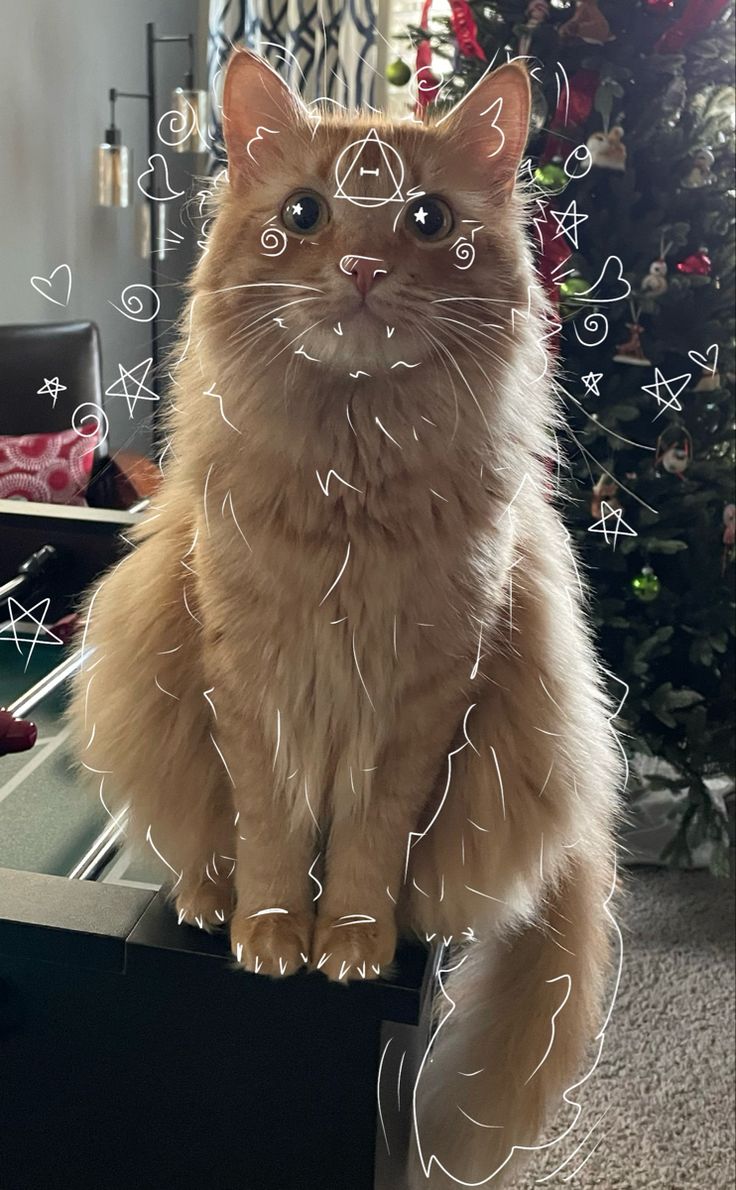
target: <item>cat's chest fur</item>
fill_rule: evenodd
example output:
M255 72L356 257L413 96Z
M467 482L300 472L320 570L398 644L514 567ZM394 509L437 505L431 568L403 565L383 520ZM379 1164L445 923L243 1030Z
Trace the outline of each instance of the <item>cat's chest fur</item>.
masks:
M412 714L413 698L431 683L451 704L469 677L478 624L479 597L472 578L472 541L488 505L487 492L449 467L407 467L374 477L344 466L338 475L280 472L255 462L242 486L212 474L208 522L201 524L207 618L227 641L228 686L245 713L258 715L284 780L303 781L315 792L310 804L319 813L316 800L337 783L349 787L351 796L364 796L400 717Z

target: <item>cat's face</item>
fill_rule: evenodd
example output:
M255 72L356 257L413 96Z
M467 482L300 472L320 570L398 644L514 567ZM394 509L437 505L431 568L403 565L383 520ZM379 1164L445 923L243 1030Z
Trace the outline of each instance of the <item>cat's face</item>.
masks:
M517 67L489 76L486 92L471 96L447 120L432 126L410 121L391 123L370 114L356 118L299 110L279 79L252 54L239 53L228 75L224 106L230 177L199 277L198 290L218 302L219 334L230 356L291 361L353 379L415 370L430 357L447 367L461 355L492 345L495 335L506 332L511 307L525 300L518 216L509 198L527 130L527 82Z

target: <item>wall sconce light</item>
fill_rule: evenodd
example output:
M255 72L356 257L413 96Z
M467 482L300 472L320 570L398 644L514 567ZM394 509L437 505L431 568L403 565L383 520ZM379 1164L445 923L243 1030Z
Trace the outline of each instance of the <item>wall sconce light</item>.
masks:
M115 122L115 105L118 99L129 98L146 100L148 105L148 153L151 157L156 151L157 132L156 109L155 45L165 43L186 42L189 47L189 67L182 86L176 87L172 93L171 127L172 139L158 138L176 153L204 153L209 149L202 132L207 123L207 92L194 88L194 34L156 37L153 22L146 25L147 53L147 92L133 93L111 88L109 92L110 110L110 126L105 133L105 138L98 148L97 165L98 191L98 205L112 207L126 207L130 205L131 180L131 157L128 149L121 141L121 133Z
M115 126L115 102L117 95L115 89L110 90L111 115L110 126L106 131L104 141L97 148L97 204L101 206L127 208L130 204L131 160L129 150L121 141L120 129Z

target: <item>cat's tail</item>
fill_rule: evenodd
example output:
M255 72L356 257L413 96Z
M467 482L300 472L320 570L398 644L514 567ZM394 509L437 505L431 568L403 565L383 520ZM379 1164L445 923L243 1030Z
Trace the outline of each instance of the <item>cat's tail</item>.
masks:
M440 968L434 1037L420 1068L414 1091L412 1148L409 1177L410 1190L454 1190L459 1186L505 1187L537 1148L554 1146L577 1122L582 1085L599 1058L606 1026L605 985L614 990L618 979L608 979L614 948L609 944L615 924L609 908L614 878L612 865L602 871L599 859L577 859L548 896L538 920L505 938L472 941ZM563 1108L552 1136L541 1138L545 1122L557 1108Z

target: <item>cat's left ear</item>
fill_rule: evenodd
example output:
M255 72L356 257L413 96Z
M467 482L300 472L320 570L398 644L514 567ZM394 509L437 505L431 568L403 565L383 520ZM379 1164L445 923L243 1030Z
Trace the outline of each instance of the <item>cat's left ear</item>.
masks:
M304 123L305 115L303 107L281 78L266 61L247 49L237 48L233 53L227 66L223 89L222 112L223 133L227 149L229 171L232 181L254 179L274 165L275 159L283 155L282 145L286 134Z
M493 71L488 71L462 100L439 123L461 152L464 160L473 170L484 189L511 194L528 136L531 105L531 91L527 72L520 62L511 62Z

